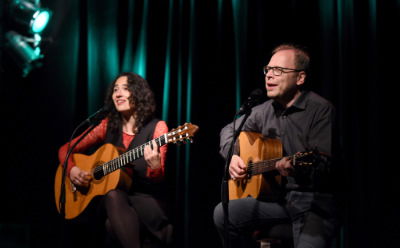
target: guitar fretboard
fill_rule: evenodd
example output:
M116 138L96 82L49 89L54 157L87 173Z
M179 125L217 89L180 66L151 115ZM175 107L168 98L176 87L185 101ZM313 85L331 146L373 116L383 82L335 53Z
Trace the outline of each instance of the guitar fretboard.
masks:
M251 163L248 164L247 171L248 175L251 176L268 172L275 170L276 170L275 163L281 159L283 158L277 158L275 159L274 159L262 161ZM296 157L294 156L289 156L289 159L291 160Z
M98 180L99 179L104 176L114 171L119 169L128 164L144 156L144 149L146 145L151 145L151 141L155 141L158 145L160 147L166 144L167 144L167 136L169 133L161 136L145 143L128 151L113 159L101 165L96 167L93 172L94 178Z

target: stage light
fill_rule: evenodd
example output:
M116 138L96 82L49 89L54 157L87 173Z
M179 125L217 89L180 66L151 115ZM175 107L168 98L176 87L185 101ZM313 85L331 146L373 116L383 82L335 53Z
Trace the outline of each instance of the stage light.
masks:
M4 12L4 41L5 45L1 47L22 71L22 76L25 77L29 74L32 69L42 66L41 60L44 56L41 52L40 46L42 41L41 35L48 25L53 12L41 6L40 0L8 0L8 4L7 11Z
M43 31L47 25L49 21L50 17L50 12L46 10L42 10L44 11L39 11L35 13L34 18L32 22L32 27L31 29L33 33L39 33Z
M35 46L35 44L39 44L41 39L40 35L37 35L32 38L28 38L20 35L14 31L10 31L5 34L6 40L5 49L9 55L22 70L22 76L26 77L32 69L41 66L40 59L44 57L41 53L39 46ZM31 43L32 45L28 44Z
M49 22L52 13L50 10L40 7L39 1L34 2L25 0L12 0L10 4L9 15L14 21L20 25L22 31L27 32L31 34L40 33L44 30Z

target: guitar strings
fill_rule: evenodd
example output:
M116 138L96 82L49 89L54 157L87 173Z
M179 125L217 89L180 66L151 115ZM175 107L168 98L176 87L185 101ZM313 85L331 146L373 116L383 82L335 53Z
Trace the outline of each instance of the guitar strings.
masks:
M268 171L269 168L274 168L272 167L276 164L274 163L280 159L274 159L272 160L264 161L252 163L248 164L248 168L247 172L251 175L258 174Z
M247 170L248 174L253 175L260 174L275 169L275 163L282 158L275 158L277 159L273 159L265 161L261 161L248 164L248 168ZM288 157L292 157L294 156L290 156Z
M153 140L161 146L162 146L168 143L166 135L173 134L181 133L184 130L188 128L186 126L184 129L174 129L170 132L166 134L145 143L120 155L120 156L102 164L94 168L94 173L99 173L97 172L103 171L103 176L104 176L116 170L138 158L142 157L144 154L144 149L146 145L150 145ZM190 135L186 134L186 138ZM181 134L180 140L183 136ZM133 157L132 159L132 155L134 155Z
M282 158L275 158L277 159L273 159L265 161L261 161L253 163L249 163L248 165L248 169L247 170L248 174L253 175L260 174L275 169L275 165L276 161L280 160ZM304 152L306 153L296 154L292 155L287 157L291 160L294 160L295 158L299 159L300 158L314 153L310 152Z
M94 173L100 172L101 171L105 171L104 175L114 171L128 163L144 155L144 149L146 145L150 145L153 140L151 140L141 145L122 154L116 158L104 163L101 165L94 168ZM166 144L164 135L154 139L155 142L163 145ZM132 158L132 154L134 154L133 160ZM118 162L122 162L123 163L118 163ZM137 155L136 157L136 153L137 151Z

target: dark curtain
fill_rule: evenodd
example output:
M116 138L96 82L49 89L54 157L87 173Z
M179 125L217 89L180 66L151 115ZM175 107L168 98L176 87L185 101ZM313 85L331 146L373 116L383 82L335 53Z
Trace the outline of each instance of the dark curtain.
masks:
M224 163L218 154L219 132L223 126L232 121L236 111L252 90L265 87L262 67L268 62L271 49L281 42L297 42L309 47L313 60L310 80L306 86L333 102L337 109L337 124L338 155L342 172L336 183L343 194L343 225L335 241L335 247L395 247L400 236L398 206L394 199L400 192L395 183L397 170L396 153L389 143L397 141L394 137L396 99L393 95L397 82L394 77L397 71L396 59L399 1L312 0L308 1L288 0L275 1L215 0L196 1L192 0L113 1L75 0L53 1L43 0L41 4L53 10L54 14L49 27L43 34L43 65L23 78L4 53L0 53L1 64L2 150L3 159L1 177L2 199L0 221L0 246L17 247L62 247L66 238L63 222L55 209L53 183L58 162L57 149L68 140L74 128L83 120L102 106L106 89L118 73L125 71L136 72L147 79L155 93L158 107L157 116L167 121L169 127L174 128L186 122L192 122L200 127L192 145L170 145L167 176L172 208L171 215L176 229L177 247L222 247L212 221L213 208L220 200L220 186Z

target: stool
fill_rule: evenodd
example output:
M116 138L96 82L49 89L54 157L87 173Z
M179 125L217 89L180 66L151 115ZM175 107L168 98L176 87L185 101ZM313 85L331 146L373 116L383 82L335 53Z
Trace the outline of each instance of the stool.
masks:
M292 225L290 224L278 224L269 228L258 230L253 233L253 236L256 241L260 243L260 248L292 248L293 246L293 242Z

